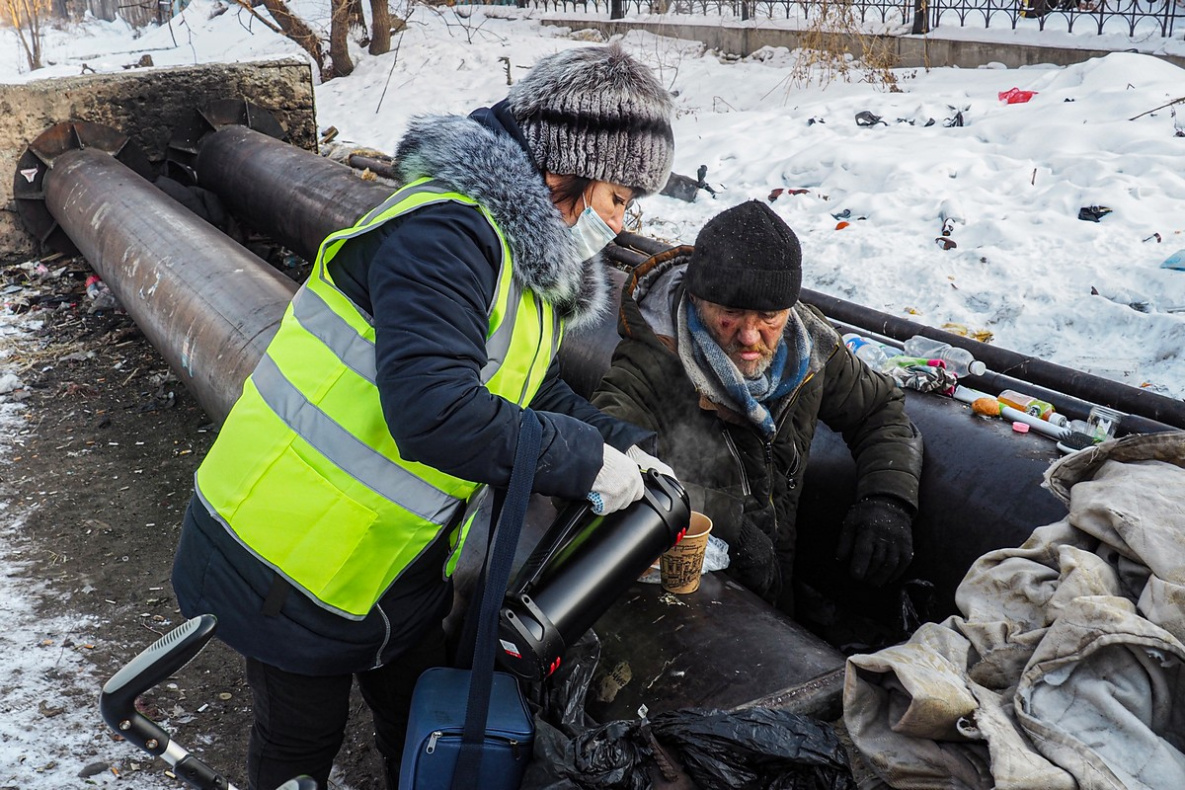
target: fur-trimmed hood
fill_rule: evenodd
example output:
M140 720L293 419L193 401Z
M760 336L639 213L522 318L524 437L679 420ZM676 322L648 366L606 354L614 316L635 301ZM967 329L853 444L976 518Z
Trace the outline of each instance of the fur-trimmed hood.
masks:
M551 200L550 191L526 151L509 130L498 129L470 117L451 115L415 117L396 149L397 177L402 183L428 176L479 202L492 216L505 236L513 256L515 280L553 305L565 319L570 330L591 323L608 306L609 278L600 254L587 262L581 259L571 232Z

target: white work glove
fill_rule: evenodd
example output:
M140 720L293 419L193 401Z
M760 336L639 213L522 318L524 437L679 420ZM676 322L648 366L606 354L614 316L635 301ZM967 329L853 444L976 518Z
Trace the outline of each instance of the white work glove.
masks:
M641 498L644 492L644 484L638 464L628 456L605 443L603 447L603 462L587 498L592 503L594 514L603 515L621 510Z
M652 469L664 475L677 479L676 475L671 467L656 457L642 450L637 445L633 445L626 450L626 455L636 463L642 472Z

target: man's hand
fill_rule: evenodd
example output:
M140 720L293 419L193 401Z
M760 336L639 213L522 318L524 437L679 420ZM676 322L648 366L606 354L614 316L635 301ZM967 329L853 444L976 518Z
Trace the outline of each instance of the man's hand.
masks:
M850 559L849 572L853 578L878 587L884 585L900 576L912 560L912 517L903 502L888 496L869 496L855 503L844 518L837 549L837 559L841 561Z
M772 539L746 514L736 540L729 547L730 571L742 584L768 601L772 601L779 593L781 586L781 575Z

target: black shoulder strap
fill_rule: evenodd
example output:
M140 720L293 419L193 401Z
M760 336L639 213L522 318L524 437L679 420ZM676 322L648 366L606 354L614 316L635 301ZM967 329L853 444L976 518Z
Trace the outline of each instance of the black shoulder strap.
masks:
M542 434L540 423L533 411L525 408L521 414L519 435L513 468L505 500L497 524L490 537L491 546L484 571L484 583L479 586L471 608L478 613L477 635L470 680L462 742L452 782L452 790L471 790L479 785L482 749L487 722L492 685L499 610L507 587L519 535L530 497L537 463Z

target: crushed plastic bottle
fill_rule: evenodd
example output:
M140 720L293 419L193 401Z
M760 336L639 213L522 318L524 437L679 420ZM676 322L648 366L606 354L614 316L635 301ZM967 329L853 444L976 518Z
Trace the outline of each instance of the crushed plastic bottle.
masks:
M981 375L986 372L986 366L982 361L976 360L972 353L964 349L952 346L945 342L922 336L915 336L905 341L904 348L906 355L944 361L948 370L960 378L966 375Z
M888 364L891 356L881 345L859 335L855 333L849 333L842 336L843 342L852 354L861 360L872 369L880 371L893 366Z

